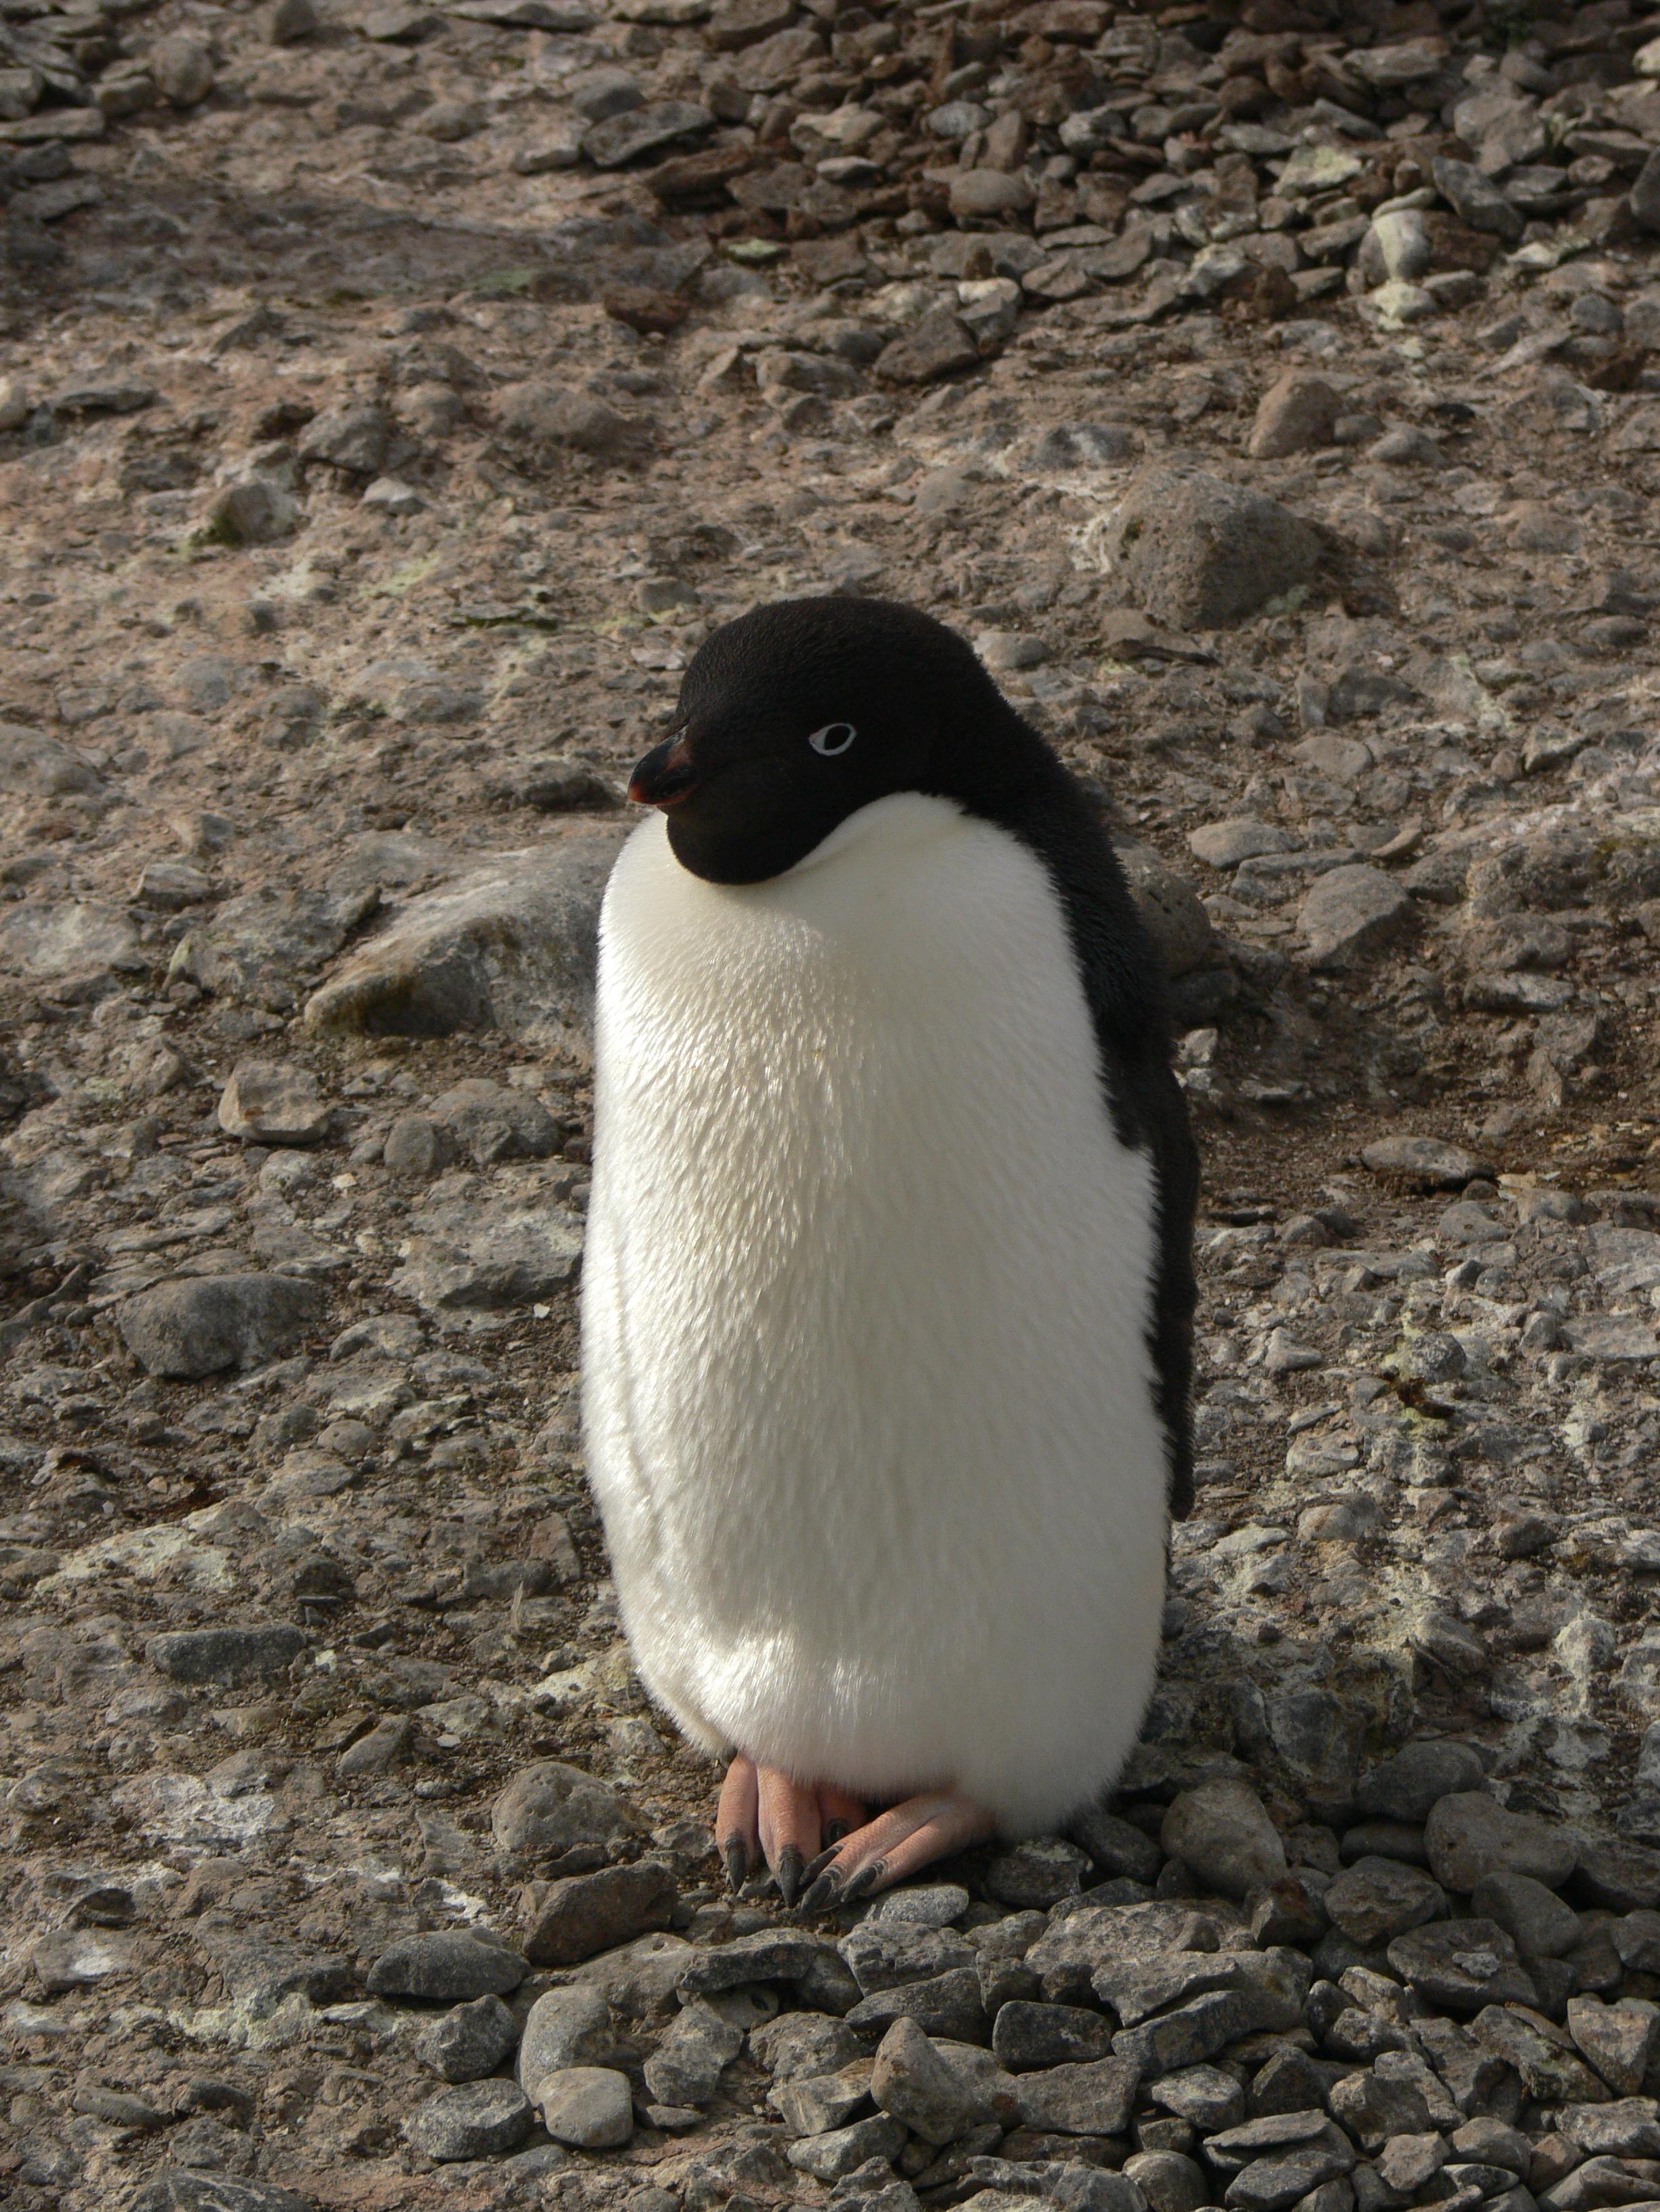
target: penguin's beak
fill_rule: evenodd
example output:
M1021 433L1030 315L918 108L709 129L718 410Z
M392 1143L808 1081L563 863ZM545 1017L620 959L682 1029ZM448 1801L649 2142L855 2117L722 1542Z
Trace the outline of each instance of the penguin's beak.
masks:
M685 737L677 734L648 750L635 766L628 787L628 797L636 803L664 808L672 807L689 797L699 781Z

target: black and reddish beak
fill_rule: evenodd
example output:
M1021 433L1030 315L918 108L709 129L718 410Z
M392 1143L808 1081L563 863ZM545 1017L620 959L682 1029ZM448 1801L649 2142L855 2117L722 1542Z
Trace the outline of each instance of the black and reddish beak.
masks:
M628 797L635 803L668 808L688 798L699 780L685 738L677 734L648 750L635 766L628 787Z

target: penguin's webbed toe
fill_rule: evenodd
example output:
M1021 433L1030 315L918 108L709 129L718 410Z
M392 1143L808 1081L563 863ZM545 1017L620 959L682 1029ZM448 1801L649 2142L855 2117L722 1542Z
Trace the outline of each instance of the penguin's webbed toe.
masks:
M824 1852L807 1870L810 1884L800 1900L803 1912L818 1914L884 1890L939 1859L991 1838L997 1826L994 1818L966 1797L936 1791L909 1798L849 1834L841 1844Z
M780 1769L760 1765L740 1753L734 1757L722 1784L716 1820L716 1847L726 1869L729 1887L735 1893L763 1859L772 1872L785 1905L794 1905L809 1864L864 1823L864 1806L836 1785L800 1782Z

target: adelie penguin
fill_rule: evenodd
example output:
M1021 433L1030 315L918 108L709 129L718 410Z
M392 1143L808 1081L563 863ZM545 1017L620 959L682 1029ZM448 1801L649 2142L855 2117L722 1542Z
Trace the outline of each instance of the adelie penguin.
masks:
M1090 801L952 631L899 604L831 597L764 605L714 632L686 670L672 732L638 763L629 795L656 810L624 845L604 897L597 992L595 1159L583 1291L585 1436L625 1625L642 1682L695 1744L728 1760L715 1836L734 1884L764 1857L786 1900L815 1911L879 1889L974 1841L1051 1832L1108 1787L1138 1735L1159 1650L1167 1516L1188 1510L1195 1148L1171 1056L1158 960Z

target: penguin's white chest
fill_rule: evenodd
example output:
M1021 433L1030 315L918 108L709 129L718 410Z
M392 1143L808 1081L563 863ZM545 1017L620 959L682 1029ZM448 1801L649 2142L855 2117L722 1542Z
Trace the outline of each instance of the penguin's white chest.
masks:
M876 1796L947 1783L988 1803L1012 1830L1043 1827L1104 1784L1136 1736L1157 1650L1163 1578L1164 1458L1147 1336L1155 1258L1151 1164L1114 1136L1084 993L1055 890L1040 862L1010 836L943 801L903 793L862 809L789 874L755 886L714 886L681 869L655 817L628 842L604 902L597 1017L596 1154L584 1291L585 1407L590 1473L605 1522L624 1617L643 1680L695 1738Z

